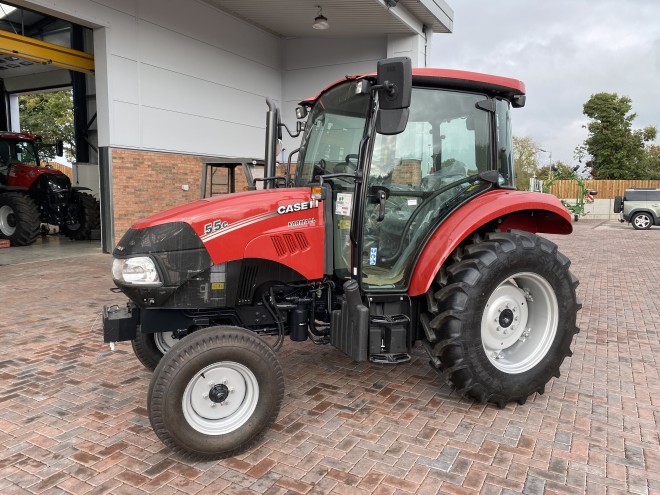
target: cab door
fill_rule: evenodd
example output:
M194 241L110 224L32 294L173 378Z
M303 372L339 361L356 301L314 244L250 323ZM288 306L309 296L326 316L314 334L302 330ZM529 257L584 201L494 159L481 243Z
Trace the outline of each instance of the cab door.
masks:
M376 134L368 173L366 180L367 196L363 219L361 279L364 290L406 290L410 268L414 266L416 254L428 237L448 214L472 196L482 192L487 185L467 180L472 176L493 168L491 151L492 127L492 113L480 108L477 103L484 100L484 95L429 88L413 88L408 125L403 133L392 135Z

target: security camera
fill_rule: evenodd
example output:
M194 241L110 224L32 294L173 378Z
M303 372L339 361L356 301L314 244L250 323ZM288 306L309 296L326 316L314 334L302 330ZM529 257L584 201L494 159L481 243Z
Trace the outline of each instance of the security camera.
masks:
M388 8L392 8L397 6L399 0L384 0L384 2Z

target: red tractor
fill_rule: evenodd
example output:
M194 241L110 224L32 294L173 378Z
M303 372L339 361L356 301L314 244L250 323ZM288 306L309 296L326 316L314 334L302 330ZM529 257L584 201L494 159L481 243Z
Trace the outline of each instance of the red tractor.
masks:
M91 239L91 230L100 229L100 210L98 201L91 195L80 191L88 189L83 187L72 187L70 179L63 173L47 165L42 166L39 155L39 148L44 147L39 136L23 133L0 132L0 239L9 239L13 246L25 246L33 243L41 231L41 223L57 225L66 236L75 240ZM62 156L62 142L56 145L58 155Z
M294 172L290 165L283 176L275 177L275 144L283 126L272 104L267 118L266 189L199 200L150 217L131 226L114 250L113 280L131 301L104 309L105 342L132 340L137 357L154 372L147 397L150 421L158 437L169 447L197 460L232 456L253 445L278 415L285 382L276 352L286 339L332 345L355 360L396 365L408 361L417 343L428 353L431 365L465 396L502 407L512 400L522 405L533 393L540 393L568 355L576 327L578 280L569 271L570 261L538 233L569 234L572 230L571 215L553 195L515 191L510 111L525 104L524 85L518 80L460 71L410 68L410 60L402 58L379 61L377 74L345 78L300 105L296 116L307 118Z

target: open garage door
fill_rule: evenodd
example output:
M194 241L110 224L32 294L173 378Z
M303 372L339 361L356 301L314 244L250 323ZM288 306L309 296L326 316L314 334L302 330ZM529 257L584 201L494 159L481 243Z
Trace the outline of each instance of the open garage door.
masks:
M20 262L20 258L40 259L63 256L69 239L91 240L100 238L99 211L90 217L86 210L98 209L99 181L98 150L95 121L96 112L93 43L92 30L55 17L0 2L0 92L2 99L0 106L0 160L9 158L10 164L4 164L7 174L2 175L3 163L0 163L0 191L8 201L0 200L0 237L12 239L12 245L29 245L30 249L20 248L21 256L0 251L0 258ZM30 144L30 136L16 137L22 131L20 123L19 98L23 95L52 92L66 89L73 94L74 145L75 157L63 165L51 164L45 169L36 152L36 160L26 150ZM55 224L64 235L43 237L36 235L33 229L19 239L14 233L16 228L23 229L16 216L20 214L25 215L26 208L33 210L28 215L31 223L40 222L43 232L48 231L43 224ZM44 190L47 184L61 183L65 185L68 179L70 194L65 204L52 208L53 201ZM38 166L26 173L33 178L19 183L15 176L21 166ZM100 241L88 243L91 249L100 250ZM84 253L78 244L69 254ZM36 208L24 205L26 197ZM42 175L50 178L37 184ZM60 172L69 178L65 181ZM10 166L14 172L9 174Z

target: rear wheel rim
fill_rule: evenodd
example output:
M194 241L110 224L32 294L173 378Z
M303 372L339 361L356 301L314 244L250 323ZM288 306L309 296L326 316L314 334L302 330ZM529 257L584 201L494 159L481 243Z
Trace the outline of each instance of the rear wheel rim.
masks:
M14 234L16 230L16 225L14 209L7 205L0 206L0 232L7 236L10 236Z
M166 354L178 340L174 336L174 332L159 332L154 334L154 342L159 351L163 354Z
M184 416L189 425L198 432L208 435L221 435L231 433L245 424L255 411L259 396L259 387L256 377L251 370L242 364L230 361L211 364L194 375L187 385L183 395L182 406Z
M521 272L502 282L491 294L484 310L481 326L482 346L490 363L500 371L510 374L519 374L534 368L545 357L556 337L558 326L558 303L554 290L547 280L536 273L528 272Z
M639 215L634 219L635 225L636 225L640 228L645 229L650 225L650 218L646 215Z

